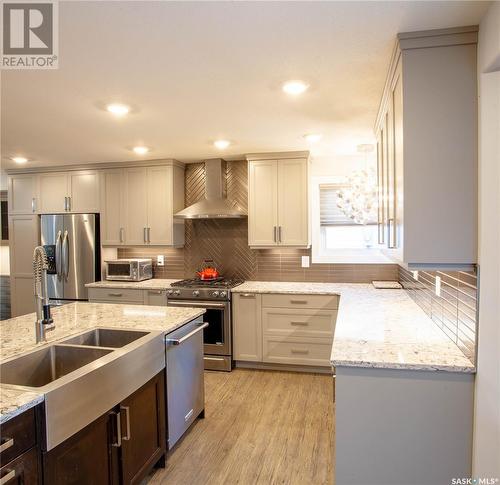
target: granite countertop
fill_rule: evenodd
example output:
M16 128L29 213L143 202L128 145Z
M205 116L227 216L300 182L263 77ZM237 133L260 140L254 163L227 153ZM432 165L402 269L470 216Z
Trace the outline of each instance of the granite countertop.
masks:
M155 290L160 290L165 289L170 287L172 283L180 280L176 279L157 279L153 278L153 279L146 280L138 282L122 281L113 281L105 280L87 284L85 286L88 288L96 288L119 289L132 289Z
M409 296L404 290L375 289L371 284L300 283L248 281L233 289L232 292L339 295L340 299L331 355L331 365L337 366L457 372L464 373L475 373L474 365Z
M35 344L35 313L29 314L0 322L0 357L2 361L35 349L40 348L56 341L96 327L118 328L151 331L157 331L169 333L201 315L206 311L202 308L149 306L77 302L53 308L52 313L56 326L54 330L47 332L47 343ZM5 385L0 385L0 424L43 400L43 394L28 390L24 390Z

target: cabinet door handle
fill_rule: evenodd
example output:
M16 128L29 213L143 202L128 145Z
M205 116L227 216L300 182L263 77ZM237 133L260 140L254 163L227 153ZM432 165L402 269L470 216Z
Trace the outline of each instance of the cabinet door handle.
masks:
M114 447L121 447L122 443L121 428L121 413L119 412L112 412L111 414L115 416L116 427L116 431L117 439L116 443L112 443L113 448Z
M274 226L273 231L273 239L276 244L277 242L277 226Z
M121 293L108 293L109 296L114 297L120 297L124 295Z
M278 242L281 243L282 241L282 226L278 226Z
M293 304L307 304L307 300L290 300L290 303Z
M289 323L292 325L295 326L307 326L310 324L307 322L293 321Z
M121 410L125 411L126 415L126 436L122 436L122 440L126 441L130 440L131 436L130 425L130 407L128 406L120 406Z
M35 211L36 213L36 200L33 196L31 204L33 214Z
M64 210L67 211L68 209L67 197L65 197L64 200Z
M388 221L388 248L393 249L397 248L396 247L396 226L394 222L394 218L389 218Z
M16 474L16 470L11 470L5 475L0 478L0 485L2 485L6 484L14 478L15 478Z
M150 235L151 228L149 226L147 229L147 242L149 243L151 242Z
M294 354L300 354L305 355L309 353L309 350L299 349L291 349L291 353Z
M71 211L71 198L72 197L68 196L68 211Z
M147 229L145 226L143 229L143 235L144 243L147 243Z
M14 438L3 438L0 447L0 453L1 453L10 448L14 445Z

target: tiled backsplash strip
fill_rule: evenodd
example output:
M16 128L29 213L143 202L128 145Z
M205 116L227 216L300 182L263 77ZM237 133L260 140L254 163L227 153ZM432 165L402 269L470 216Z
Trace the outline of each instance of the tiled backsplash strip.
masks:
M119 248L118 257L152 257L154 262L154 278L177 278L192 277L205 258L212 258L225 276L257 280L320 282L343 282L370 283L373 279L388 280L397 280L397 265L357 264L313 264L308 268L301 268L301 256L306 255L310 256L310 250L280 248L265 250L251 250L248 245L248 224L246 219L186 220L186 240L184 249L177 249L156 247L146 248ZM227 194L228 200L237 202L240 207L247 209L247 196L248 190L246 161L229 161L226 166ZM186 165L186 207L204 198L205 171L203 162ZM159 253L165 255L165 266L159 268L156 264L156 257Z
M416 281L412 272L399 267L399 280L411 297L429 316L442 330L463 352L474 364L477 332L478 280L476 272L450 271L446 272L434 271L418 271L418 278ZM441 278L441 287L440 296L436 295L436 276Z

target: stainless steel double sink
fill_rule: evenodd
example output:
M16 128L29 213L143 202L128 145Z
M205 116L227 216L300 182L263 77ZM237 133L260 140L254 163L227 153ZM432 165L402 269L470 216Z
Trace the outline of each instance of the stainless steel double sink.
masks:
M6 360L0 364L0 383L9 387L27 390L44 394L46 443L43 449L50 450L111 409L131 394L165 367L165 361L163 332L154 332L108 328L96 328L61 340L25 354Z

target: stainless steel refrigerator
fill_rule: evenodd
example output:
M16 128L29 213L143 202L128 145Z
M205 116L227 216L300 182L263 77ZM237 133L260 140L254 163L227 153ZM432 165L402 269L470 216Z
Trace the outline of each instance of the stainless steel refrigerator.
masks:
M61 303L65 300L87 300L88 296L85 284L96 281L96 277L100 280L100 252L99 229L99 214L54 214L54 215L41 215L41 244L45 247L49 260L48 283L48 291L50 300L57 300Z

